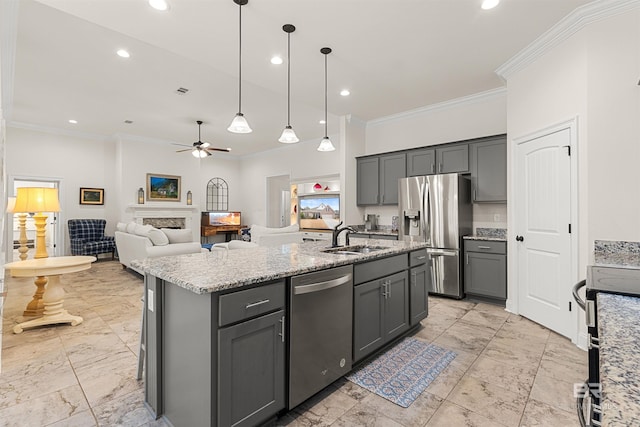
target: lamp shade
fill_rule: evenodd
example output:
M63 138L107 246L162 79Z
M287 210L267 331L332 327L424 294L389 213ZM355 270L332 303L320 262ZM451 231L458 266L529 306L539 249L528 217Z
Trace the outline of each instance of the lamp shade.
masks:
M14 213L15 211L15 206L16 198L14 197L9 197L7 203L6 213Z
M299 142L299 140L291 126L286 126L281 135L279 139L279 142L284 143L295 143Z
M237 113L231 123L227 130L233 133L251 133L252 131L247 121L242 113Z
M59 212L60 208L58 196L58 188L25 187L23 188L18 188L14 210L14 212L28 212L32 213L47 212Z
M321 141L320 145L318 146L317 151L325 152L334 151L335 147L334 146L329 138L325 136Z

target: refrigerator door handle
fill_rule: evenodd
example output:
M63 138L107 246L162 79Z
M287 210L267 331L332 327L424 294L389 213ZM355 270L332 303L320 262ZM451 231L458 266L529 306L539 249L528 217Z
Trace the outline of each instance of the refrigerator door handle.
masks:
M438 256L454 256L458 255L458 251L454 250L438 249L431 249L427 248L427 253L433 257Z

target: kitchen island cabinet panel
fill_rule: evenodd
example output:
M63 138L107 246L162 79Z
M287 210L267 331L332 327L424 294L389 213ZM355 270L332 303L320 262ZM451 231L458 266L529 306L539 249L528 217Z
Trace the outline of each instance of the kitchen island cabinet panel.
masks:
M428 313L428 293L430 286L431 278L429 273L430 271L430 263L426 263L410 269L410 325L416 325L423 319L427 317Z
M384 330L384 318L383 314L384 306L384 299L379 279L371 282L354 287L354 331L353 338L354 342L353 353L353 360L356 361L361 359L383 345L385 337Z
M220 357L219 380L220 390L225 390L219 397L219 426L252 427L267 420L285 407L285 343L282 334L285 318L283 309L274 313L219 330L219 341Z
M385 342L389 342L409 329L409 297L408 274L406 270L395 274L386 278L386 295L384 300L385 304L384 316L385 320Z

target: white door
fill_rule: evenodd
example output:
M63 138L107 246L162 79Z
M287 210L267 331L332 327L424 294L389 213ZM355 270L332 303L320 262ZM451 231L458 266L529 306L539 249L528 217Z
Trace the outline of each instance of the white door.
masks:
M517 197L515 202L518 278L518 305L520 314L565 336L570 337L573 329L569 304L572 300L571 287L571 237L570 233L571 207L570 157L568 147L571 143L571 130L566 128L520 143L516 149L516 181Z

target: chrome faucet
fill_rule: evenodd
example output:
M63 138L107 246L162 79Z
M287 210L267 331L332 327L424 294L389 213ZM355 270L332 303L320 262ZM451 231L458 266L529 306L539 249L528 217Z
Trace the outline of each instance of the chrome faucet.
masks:
M342 228L339 227L344 223L342 221L333 229L332 234L332 247L338 247L338 237L341 232L345 231L347 232L345 236L345 246L349 246L349 233L351 232L355 232L357 231L350 226L346 226Z

